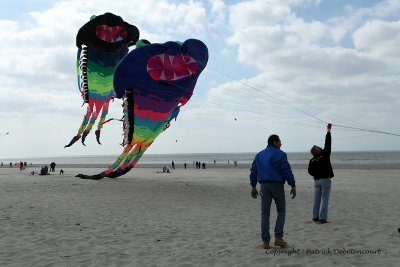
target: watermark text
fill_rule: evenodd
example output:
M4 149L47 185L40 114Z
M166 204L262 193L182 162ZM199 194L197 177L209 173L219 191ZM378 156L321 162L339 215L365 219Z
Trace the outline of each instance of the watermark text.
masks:
M379 255L384 254L382 249L364 249L342 248L337 248L315 249L300 249L291 248L287 249L269 249L265 252L270 255L276 256L287 255L285 256L300 255L337 255L341 256L350 255Z

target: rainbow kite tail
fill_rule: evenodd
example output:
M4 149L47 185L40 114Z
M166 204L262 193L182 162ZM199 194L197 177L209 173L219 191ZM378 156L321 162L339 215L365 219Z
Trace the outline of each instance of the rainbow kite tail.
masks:
M97 126L97 130L95 132L97 142L101 145L100 138L101 130L105 121L106 117L108 113L109 107L109 102L105 102L102 109L102 113L101 113L99 121Z
M64 147L69 147L71 146L81 138L83 132L87 125L89 121L89 119L91 115L92 111L91 107L88 106L86 113L84 116L83 120L76 136L73 137L69 144Z

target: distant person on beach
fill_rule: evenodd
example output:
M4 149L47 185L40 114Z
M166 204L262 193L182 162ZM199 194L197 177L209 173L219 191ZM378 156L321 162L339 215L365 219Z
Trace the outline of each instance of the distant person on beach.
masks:
M163 173L170 173L170 171L167 166L164 166L162 170Z
M331 179L334 175L330 160L331 150L331 130L332 124L329 123L327 127L327 131L325 139L325 144L323 150L321 147L314 145L310 151L313 157L310 159L308 167L308 173L314 177L314 197L313 212L313 216L312 221L320 223L327 223L328 215L328 210L329 200L331 189Z
M50 166L50 170L51 172L55 172L55 168L56 164L55 162L51 162Z
M184 165L184 169L187 169L187 163L185 161Z
M39 175L48 175L49 174L49 170L47 165L46 165L42 167L40 171Z
M293 200L296 196L295 178L293 174L289 163L287 159L287 154L280 149L282 144L279 136L274 134L268 138L268 144L267 148L259 152L255 157L250 170L250 176L251 194L252 198L256 198L259 194L256 187L258 182L260 184L261 206L261 236L262 242L260 247L264 249L270 249L269 245L271 237L269 232L270 224L270 212L272 200L275 202L277 212L277 216L274 233L275 237L274 246L284 247L288 244L283 239L286 210L286 205L284 187L286 180L291 187L292 187L290 192Z
M175 165L174 161L172 161L171 166L172 169L175 169Z

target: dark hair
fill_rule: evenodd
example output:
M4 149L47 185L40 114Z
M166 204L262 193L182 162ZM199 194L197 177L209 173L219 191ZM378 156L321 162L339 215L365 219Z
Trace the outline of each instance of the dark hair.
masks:
M279 136L275 134L271 135L270 135L268 139L268 145L274 145L272 144L276 141L279 142L280 140Z

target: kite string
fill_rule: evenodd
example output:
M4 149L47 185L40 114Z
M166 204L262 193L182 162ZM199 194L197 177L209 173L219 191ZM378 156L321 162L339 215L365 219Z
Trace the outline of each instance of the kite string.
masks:
M214 70L214 71L219 73L234 80L235 81L244 85L256 91L284 104L299 112L307 115L317 120L326 124L329 123L315 116L310 113L305 111L290 104L282 100L264 92L249 83L239 80L232 76L222 72L218 70ZM400 136L400 134L393 133L384 131L381 131L366 125L362 125L371 129L346 126L335 124L333 124L337 127L345 128L353 130L363 131L377 133L391 135L396 136Z
M377 133L385 134L387 135L400 136L400 134L393 133L384 131L377 130L373 130L362 128L353 127L340 125L334 124L332 125L336 127L351 129L352 130L354 130L363 131Z
M329 123L316 116L312 114L311 113L297 107L285 101L263 91L258 88L250 81L246 81L246 82L238 79L217 69L211 68L213 67L208 66L208 68L210 68L215 72L227 77L259 93L267 96L271 98L276 101L288 106L298 112L304 114L321 122L325 124ZM362 124L358 122L361 126L369 128L370 129L352 127L355 130L360 130L373 132L378 133L390 134L391 135L399 136L398 134L394 134L386 132L380 131L374 128L367 125ZM274 91L270 89L265 88L273 93L274 93ZM345 119L352 122L356 122L354 121L349 119ZM345 128L345 126L342 127Z
M308 112L305 111L286 102L278 98L266 93L261 90L250 84L240 80L230 75L217 70L213 70L235 81L252 89L277 101L286 105L290 107L298 112L302 113L315 119L326 124L329 123L325 121Z

